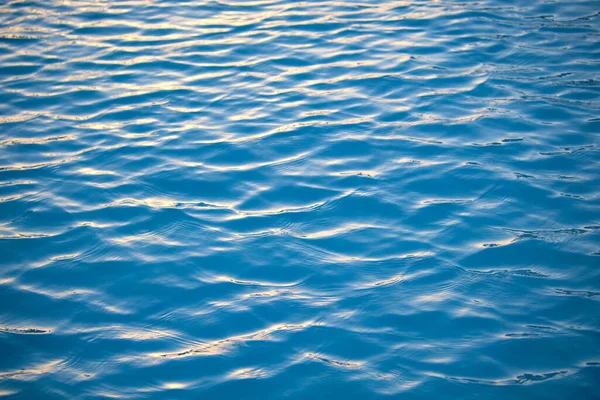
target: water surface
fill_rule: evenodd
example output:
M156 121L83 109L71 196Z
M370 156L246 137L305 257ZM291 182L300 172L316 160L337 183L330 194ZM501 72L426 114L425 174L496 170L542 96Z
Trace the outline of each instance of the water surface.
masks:
M471 399L536 399L599 398L600 373L600 1L277 1L108 1L5 1L0 6L0 395L18 399Z

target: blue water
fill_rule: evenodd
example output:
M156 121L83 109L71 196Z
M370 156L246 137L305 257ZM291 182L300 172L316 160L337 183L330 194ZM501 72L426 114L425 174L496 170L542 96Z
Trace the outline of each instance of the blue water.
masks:
M600 399L600 1L542 1L283 1L279 0L119 1L6 0L0 3L0 398L32 399Z

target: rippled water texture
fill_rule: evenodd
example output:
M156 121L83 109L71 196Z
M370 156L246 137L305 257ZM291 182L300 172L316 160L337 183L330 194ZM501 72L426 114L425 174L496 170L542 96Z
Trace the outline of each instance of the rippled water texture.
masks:
M342 399L583 399L600 397L600 1L279 1L98 1L41 0L1 2L0 20L0 394L17 399Z

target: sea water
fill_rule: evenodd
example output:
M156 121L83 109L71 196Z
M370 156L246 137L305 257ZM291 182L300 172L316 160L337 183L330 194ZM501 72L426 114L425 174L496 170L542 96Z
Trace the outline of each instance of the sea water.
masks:
M0 395L16 399L582 399L600 397L600 1L483 0L479 1L328 1L236 0L158 1L7 0L0 3Z

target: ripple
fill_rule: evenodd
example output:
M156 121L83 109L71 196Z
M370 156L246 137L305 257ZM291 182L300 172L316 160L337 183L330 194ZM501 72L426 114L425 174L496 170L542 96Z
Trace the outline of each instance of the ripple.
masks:
M70 2L14 0L0 4L0 355L0 396L19 398L367 398L470 398L596 398L599 381L598 298L600 127L599 4L584 0L541 2L485 0L476 2L374 1L155 1Z

